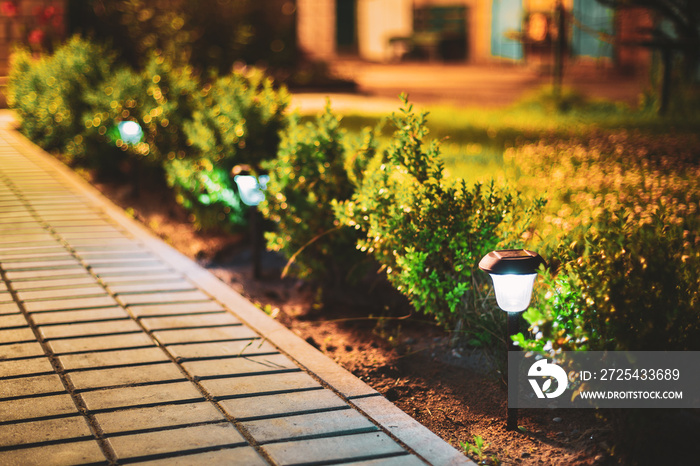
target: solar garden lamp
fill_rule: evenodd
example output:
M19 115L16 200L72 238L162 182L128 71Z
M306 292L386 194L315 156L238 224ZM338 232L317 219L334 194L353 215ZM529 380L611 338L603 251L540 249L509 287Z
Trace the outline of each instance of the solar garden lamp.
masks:
M518 333L518 319L521 313L526 310L530 303L535 279L539 266L546 263L539 254L528 250L518 249L516 250L501 250L493 251L484 256L479 263L479 268L491 276L497 303L500 308L508 313L507 339L508 351L517 351L518 349L511 337ZM507 430L517 430L517 412L515 408L508 408Z
M238 191L242 202L250 207L250 219L251 249L253 269L253 277L257 279L261 278L261 262L262 240L261 220L257 205L264 200L265 195L264 191L270 179L268 175L262 175L258 177L251 175L243 175L239 174L234 176L234 180L238 188Z
M117 124L117 128L119 133L120 139L124 142L128 144L136 144L140 142L143 138L144 133L141 127L137 122L131 121L122 121Z
M269 180L269 175L262 175L256 178L254 175L234 175L234 181L236 182L241 200L245 204L251 207L255 207L265 199L264 191Z

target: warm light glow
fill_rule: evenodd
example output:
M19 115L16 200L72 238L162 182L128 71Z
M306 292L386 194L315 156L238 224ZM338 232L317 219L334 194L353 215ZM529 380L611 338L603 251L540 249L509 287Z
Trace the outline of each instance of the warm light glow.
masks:
M492 278L497 302L499 307L505 311L510 312L521 312L527 309L530 302L535 279L537 275L537 273L523 275L513 274L490 274Z
M263 190L266 190L266 185L269 180L269 175L261 175L258 180L255 176L247 175L237 175L233 178L238 187L240 197L243 203L249 206L257 206L264 198Z

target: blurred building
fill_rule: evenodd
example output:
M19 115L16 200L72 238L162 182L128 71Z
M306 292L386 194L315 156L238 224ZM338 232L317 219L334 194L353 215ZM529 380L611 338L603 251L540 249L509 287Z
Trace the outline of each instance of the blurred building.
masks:
M633 71L646 70L650 60L650 49L632 45L646 39L643 33L654 25L647 11L640 9L628 9L616 12L600 5L596 0L288 0L275 0L284 7L267 8L271 11L288 11L296 17L296 37L298 47L315 59L330 60L340 57L352 57L375 62L393 62L407 60L472 63L509 62L532 65L551 66L559 30L557 6L560 2L564 15L564 56L571 62L588 62ZM75 0L0 0L0 76L5 75L12 43L20 42L38 51L45 51L65 35L66 12Z
M616 12L599 4L596 0L297 0L297 34L299 46L313 57L326 60L347 56L378 62L400 61L405 59L478 63L503 62L546 64L551 62L555 47L563 43L563 53L568 60L614 66L632 71L646 68L650 59L649 50L631 44L643 40L643 30L652 27L651 17L646 10L632 9ZM561 28L564 32L563 42L556 43ZM564 28L560 27L559 14L561 10Z

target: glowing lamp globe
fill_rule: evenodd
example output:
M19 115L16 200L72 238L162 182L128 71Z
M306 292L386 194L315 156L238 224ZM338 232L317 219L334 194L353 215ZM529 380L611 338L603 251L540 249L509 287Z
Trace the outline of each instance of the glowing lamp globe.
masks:
M262 175L258 178L251 175L237 175L233 178L237 185L242 202L249 206L257 206L264 198L264 191L269 180L269 175Z
M121 140L129 144L137 144L142 140L143 136L143 131L139 124L133 121L120 121L117 126Z
M493 281L494 289L498 306L503 310L510 313L525 311L529 305L535 280L539 266L546 263L538 253L523 249L521 250L503 250L493 251L483 257L479 263L479 268L489 274Z

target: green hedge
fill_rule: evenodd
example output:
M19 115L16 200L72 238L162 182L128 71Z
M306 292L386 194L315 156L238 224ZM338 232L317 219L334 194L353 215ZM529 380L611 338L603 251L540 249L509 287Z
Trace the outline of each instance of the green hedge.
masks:
M234 72L211 83L200 83L188 67L175 67L163 56L156 53L149 57L143 70L139 72L115 65L108 50L76 36L50 56L35 60L28 52L17 51L12 66L9 85L10 104L18 113L23 133L46 149L57 152L67 163L96 169L99 175L121 173L134 177L137 184L144 182L142 174L159 175L162 168L179 201L194 214L195 225L203 228L216 226L235 227L245 223L245 208L241 204L231 178L231 168L244 164L259 173L262 161L275 157L279 140L278 132L286 123L285 111L288 100L286 90L274 88L272 82L261 71ZM126 142L118 130L119 123L133 121L143 129L143 138L137 142Z
M197 155L188 158L181 155L170 154L166 166L169 184L178 192L178 200L195 215L195 225L204 228L222 225L229 229L244 225L247 220L245 213L247 209L240 201L233 178L232 170L246 170L255 175L262 175L262 163L276 156L280 138L279 133L288 123L284 114L289 98L285 88L275 89L271 80L258 69L243 72L234 72L218 79L212 84L205 84L197 94L199 105L184 126L187 142L188 152Z
M246 164L255 172L260 172L262 161L273 159L276 155L280 138L279 133L287 123L284 114L288 104L289 97L285 89L274 89L272 81L259 70L253 69L249 71L235 72L218 79L211 85L205 85L199 94L201 104L186 127L188 139L193 148L210 159L215 164L225 170L230 170L236 165Z
M552 350L700 350L700 256L700 173L694 148L698 143L698 137L667 136L654 138L620 132L594 135L586 141L571 141L554 145L541 143L514 150L509 154L533 185L542 185L541 174L546 172L552 202L538 229L543 238L538 247L558 266L556 276L548 279L548 285L539 289L539 298L525 315L532 327L535 338L519 340L524 347Z
M16 111L22 133L48 151L65 154L75 153L74 144L81 145L84 131L83 119L91 110L87 97L97 89L111 75L113 63L112 56L105 48L75 36L56 51L54 55L34 59L28 50L16 49L10 67L8 86L8 105Z
M347 226L342 226L336 218L333 209L333 203L347 201L356 188L358 165L372 157L375 150L371 133L357 147L353 147L345 132L340 129L340 122L327 105L326 111L314 121L303 124L294 115L288 129L283 132L277 158L264 165L270 176L266 198L260 207L263 214L277 225L276 230L266 234L269 249L281 252L294 263L293 273L298 277L311 278L328 283L344 282L365 256L354 247L358 238L355 230Z
M210 159L204 157L197 159L186 158L169 161L165 164L166 177L169 185L175 192L177 201L193 214L194 227L205 230L220 227L231 230L247 224L246 207L241 201L238 195L229 171L216 167Z
M484 299L488 291L487 276L476 269L481 256L496 248L517 246L520 234L515 233L525 230L530 213L538 208L538 203L525 207L518 194L494 184L468 186L465 181L446 179L437 141L426 144L426 113L416 114L404 98L404 108L391 119L397 129L387 150L376 157L367 168L361 185L350 201L338 205L336 212L341 222L363 232L358 247L372 255L382 266L393 285L406 296L417 310L432 316L440 323L450 328L459 328L471 335L473 344L489 344L500 337L502 316L492 302Z
M330 109L308 125L285 114L289 96L258 71L231 74L203 84L194 78L188 68L174 67L160 55L152 55L141 73L114 65L109 51L76 36L51 56L38 59L21 50L14 54L8 89L9 101L18 114L22 132L45 148L61 154L66 161L113 173L126 165L162 168L179 201L194 213L196 226L236 228L245 222L245 213L231 175L246 168L258 176L268 170L271 178L263 211L278 227L267 235L270 247L294 262L296 275L337 283L370 257L376 261L392 283L416 308L449 328L467 331L473 344L493 345L502 333L503 315L495 305L487 275L475 269L480 258L492 249L525 246L539 251L553 266L525 316L532 326L532 335L520 335L521 346L554 351L587 349L684 350L700 348L700 205L697 136L658 136L590 130L584 140L562 139L507 150L504 159L515 165L523 195L494 183L472 185L446 177L438 142L428 142L426 114L416 114L406 100L400 113L391 117L396 129L384 149L373 131L366 129L358 143L351 141ZM142 141L123 142L116 129L121 121L135 121L145 130ZM536 196L547 195L547 208Z

